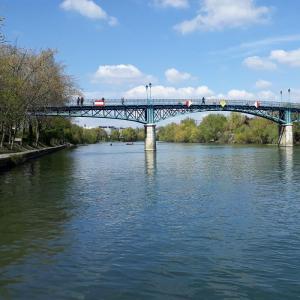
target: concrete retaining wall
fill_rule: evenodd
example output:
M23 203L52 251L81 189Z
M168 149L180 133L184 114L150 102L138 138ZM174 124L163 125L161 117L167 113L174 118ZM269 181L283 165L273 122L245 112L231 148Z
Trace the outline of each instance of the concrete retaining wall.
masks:
M0 170L9 169L15 166L22 164L27 161L31 159L34 159L47 154L51 153L70 147L70 145L60 145L60 146L44 148L43 149L31 150L18 153L16 153L4 154L0 155Z

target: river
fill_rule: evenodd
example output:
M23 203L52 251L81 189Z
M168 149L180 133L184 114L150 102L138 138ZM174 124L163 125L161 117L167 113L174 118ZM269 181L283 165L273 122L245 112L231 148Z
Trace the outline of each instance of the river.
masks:
M0 174L0 299L165 299L261 299L265 300L300 299L300 148L280 149L276 147L191 145L160 143L156 155L144 152L142 144L127 145L120 143L84 146L52 154Z

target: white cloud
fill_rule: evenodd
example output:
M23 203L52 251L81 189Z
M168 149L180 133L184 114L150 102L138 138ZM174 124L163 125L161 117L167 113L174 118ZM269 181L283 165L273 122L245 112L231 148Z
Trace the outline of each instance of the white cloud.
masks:
M83 16L93 19L98 19L107 21L109 25L114 26L118 24L117 18L109 16L102 8L93 1L91 0L64 0L60 5L61 8L67 11L75 11L79 13Z
M269 90L264 90L257 93L250 92L245 90L231 89L226 95L222 94L220 94L216 97L220 99L223 98L231 100L265 100L263 101L270 100L278 100L278 96L273 92Z
M270 58L278 62L279 63L288 65L294 67L300 67L300 47L299 49L291 51L277 50L271 51Z
M272 62L268 59L266 58L262 58L258 56L253 56L247 58L243 61L244 65L251 69L258 70L274 70L277 68L276 64Z
M265 49L271 46L272 45L300 41L300 36L299 34L297 35L288 35L272 37L267 38L253 41L249 42L245 42L238 45L226 48L213 51L209 53L213 55L225 54L228 56L229 53L231 58L232 57L236 57L253 55L253 54Z
M187 0L154 0L154 4L157 6L164 7L183 8L187 8L189 5L189 1Z
M185 34L199 30L209 31L214 30L221 30L227 27L232 28L244 26L257 23L265 23L269 18L272 10L268 7L264 6L256 7L253 0L203 0L199 13L196 17L190 20L187 20L175 26L175 29L184 34Z
M178 88L159 85L154 85L151 90L153 98L174 98L178 99L183 98L191 98L208 97L213 95L214 93L207 86L191 87ZM144 98L146 97L146 93L145 86L140 85L127 91L125 94L126 99L127 98Z
M226 98L233 100L251 100L255 99L255 95L252 93L248 92L244 90L231 89L227 94Z
M264 90L257 93L253 93L245 90L233 89L229 90L226 94L216 94L206 86L177 88L169 86L156 85L152 87L152 97L158 99L156 98L169 99L189 99L206 97L208 99L215 99L244 100L248 100L252 101L257 100L278 100L278 96L273 92L269 90ZM125 92L124 96L129 99L140 98L146 98L146 91L144 86L138 86ZM294 90L294 94L297 95L297 90ZM299 96L300 91L298 91Z
M273 92L269 90L263 90L265 91L261 91L257 94L258 98L258 99L265 100L278 100L278 96Z
M258 56L254 56L248 57L243 61L244 65L245 65L249 68L257 70L274 70L278 67L277 66L273 61L275 61L280 64L284 64L293 67L300 67L300 48L295 50L290 51L280 50L272 50L268 58L263 58Z
M135 84L146 83L150 81L156 81L152 76L144 74L136 67L130 64L120 64L118 65L105 65L99 66L97 70L92 77L92 82L94 83L117 84L115 85L126 84Z
M262 90L257 92L257 93L249 91L236 89L232 89L225 93L216 94L206 86L177 88L170 86L154 85L151 91L152 97L156 99L201 99L203 96L207 99L217 99L240 100L245 100L254 101L258 100L263 101L280 101L280 96L278 92L277 94L270 90ZM124 97L128 99L146 99L147 95L146 90L144 85L140 85L126 91L115 91L117 90L109 91L104 91L84 92L86 99L93 99L103 97L107 99L114 99ZM300 102L300 89L291 88L291 102ZM286 91L283 98L284 101L288 101L288 95Z
M174 68L170 68L165 71L165 76L168 82L173 83L173 84L188 80L193 78L192 77L191 74L184 72L180 72L176 69Z
M261 89L266 89L272 86L272 83L268 81L264 80L258 80L255 84L256 88Z
M290 98L291 96L291 102L298 102L299 104L300 100L300 88L296 89L297 88L291 88L291 93Z

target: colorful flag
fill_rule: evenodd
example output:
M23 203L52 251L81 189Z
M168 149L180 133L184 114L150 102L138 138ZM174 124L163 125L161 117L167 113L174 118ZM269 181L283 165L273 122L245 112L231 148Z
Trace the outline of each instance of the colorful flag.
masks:
M221 100L220 103L220 104L223 109L226 105L226 101L225 100Z
M190 100L186 100L185 103L186 106L189 107L192 105L192 101Z
M94 105L97 106L104 106L105 104L105 100L103 99L99 100L95 100Z
M260 106L260 102L259 101L255 101L255 107L258 108Z

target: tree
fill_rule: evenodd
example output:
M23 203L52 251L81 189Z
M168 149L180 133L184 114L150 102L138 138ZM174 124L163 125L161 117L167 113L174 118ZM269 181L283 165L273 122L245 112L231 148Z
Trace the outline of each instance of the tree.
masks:
M247 117L246 116L239 113L233 112L232 112L227 119L227 126L226 126L228 130L233 132L239 128L244 124L246 123L247 119Z
M41 131L46 130L48 126L49 119L35 117L30 114L39 111L50 105L64 105L72 95L76 94L77 90L75 85L71 77L65 74L63 66L55 61L55 51L49 49L36 53L8 45L0 45L0 131L1 135L0 146L3 147L5 137L12 150L14 143L15 135L23 136L27 126L31 134L34 130L35 140L35 146L38 146Z
M201 142L205 143L209 142L224 143L232 143L245 144L249 143L264 144L276 144L278 140L278 125L275 123L266 119L255 117L257 118L249 118L239 113L233 113L226 117L220 114L213 114L209 115L202 120L201 124L197 127L195 121L191 119L185 119L179 124L172 123L158 129L158 137L160 141L177 142ZM300 140L300 126L295 125L294 130L295 140Z
M138 136L136 131L132 128L126 128L122 130L121 134L123 138L124 141L127 141L132 142L137 141Z
M220 114L212 114L210 115L209 115L204 118L199 126L199 138L201 142L215 142L219 140L222 136L224 134L224 130L226 126L227 120L225 116Z
M115 141L119 141L120 139L120 134L119 130L114 129L114 131L113 129L110 136L110 140Z
M296 124L295 122L293 126L294 138L295 142L298 143L300 142L300 124L298 121Z

